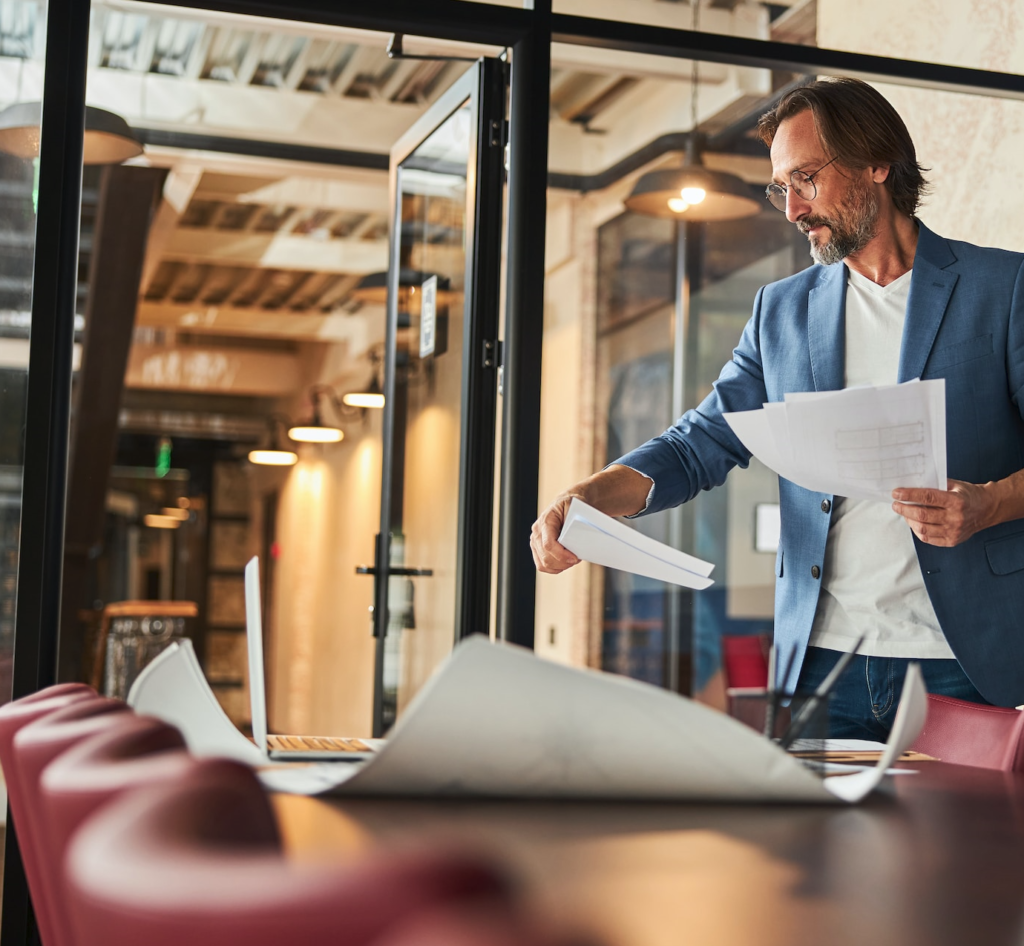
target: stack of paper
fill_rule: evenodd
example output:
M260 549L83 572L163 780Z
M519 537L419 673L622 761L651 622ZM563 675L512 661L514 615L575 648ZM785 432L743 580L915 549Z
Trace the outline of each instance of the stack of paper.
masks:
M884 386L851 388L839 391L787 394L784 401L765 404L761 410L723 414L727 422L752 455L781 476L811 491L859 499L891 502L891 491L898 487L946 489L945 381L941 379Z
M572 499L558 542L583 560L694 589L705 589L714 583L709 576L715 565L679 551L642 534L592 507L577 498Z

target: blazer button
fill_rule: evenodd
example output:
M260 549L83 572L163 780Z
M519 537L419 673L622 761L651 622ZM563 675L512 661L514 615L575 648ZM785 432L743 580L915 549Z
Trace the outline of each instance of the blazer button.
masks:
M820 576L820 569L818 565L813 565L811 568L811 573L813 578L818 579Z
M831 509L831 504L828 499L824 499L821 503L821 510L825 513L829 513Z

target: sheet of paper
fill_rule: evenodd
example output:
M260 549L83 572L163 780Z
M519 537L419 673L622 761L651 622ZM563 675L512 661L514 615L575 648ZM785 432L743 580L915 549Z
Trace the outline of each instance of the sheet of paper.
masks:
M537 658L533 653L477 637L463 642L407 709L378 756L360 766L314 766L260 773L265 784L275 790L344 795L480 796L526 798L706 800L745 802L856 802L880 783L893 759L914 739L924 719L925 695L919 679L908 678L900 708L893 737L877 766L852 773L822 778L760 734L725 715L673 693L623 677L569 667Z
M709 577L714 565L674 549L647 536L600 512L579 499L573 498L558 541L582 560L695 589L704 589L714 583Z
M868 386L829 392L803 392L786 395L786 400L765 405L761 410L723 415L735 433L756 458L785 478L812 491L859 499L891 502L891 491L897 487L919 487L946 488L945 381L941 379L875 387Z
M130 690L127 701L137 712L157 717L178 728L192 753L199 756L215 756L232 758L250 765L258 765L267 762L266 756L236 728L219 704L200 667L189 639L171 644L142 670Z

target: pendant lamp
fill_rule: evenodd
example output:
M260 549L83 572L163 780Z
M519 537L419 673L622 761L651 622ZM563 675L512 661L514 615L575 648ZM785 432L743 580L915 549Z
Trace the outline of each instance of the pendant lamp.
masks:
M136 139L126 120L115 113L92 106L86 106L83 148L83 163L87 165L119 164L143 152L143 145ZM25 102L12 105L0 112L0 150L24 159L37 157L39 153L42 110L42 102Z
M703 165L700 153L701 135L694 130L689 137L684 166L677 168L647 172L639 178L625 204L630 211L647 215L694 221L721 221L738 219L755 215L761 211L761 204L751 197L748 185L736 175L710 170Z
M637 213L686 221L722 221L739 219L760 213L762 203L752 197L748 185L736 175L710 170L704 166L702 158L703 137L698 131L698 105L699 63L693 60L691 77L691 127L688 139L684 164L680 168L651 171L641 176L625 202L626 208ZM690 0L693 13L692 30L697 32L699 24L700 0Z

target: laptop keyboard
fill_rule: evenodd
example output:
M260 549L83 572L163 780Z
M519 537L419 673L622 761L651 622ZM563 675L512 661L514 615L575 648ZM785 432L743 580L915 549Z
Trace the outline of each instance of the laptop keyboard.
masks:
M359 739L355 738L314 736L267 735L268 749L276 751L290 751L315 752L319 751L334 752L373 752L372 748Z

